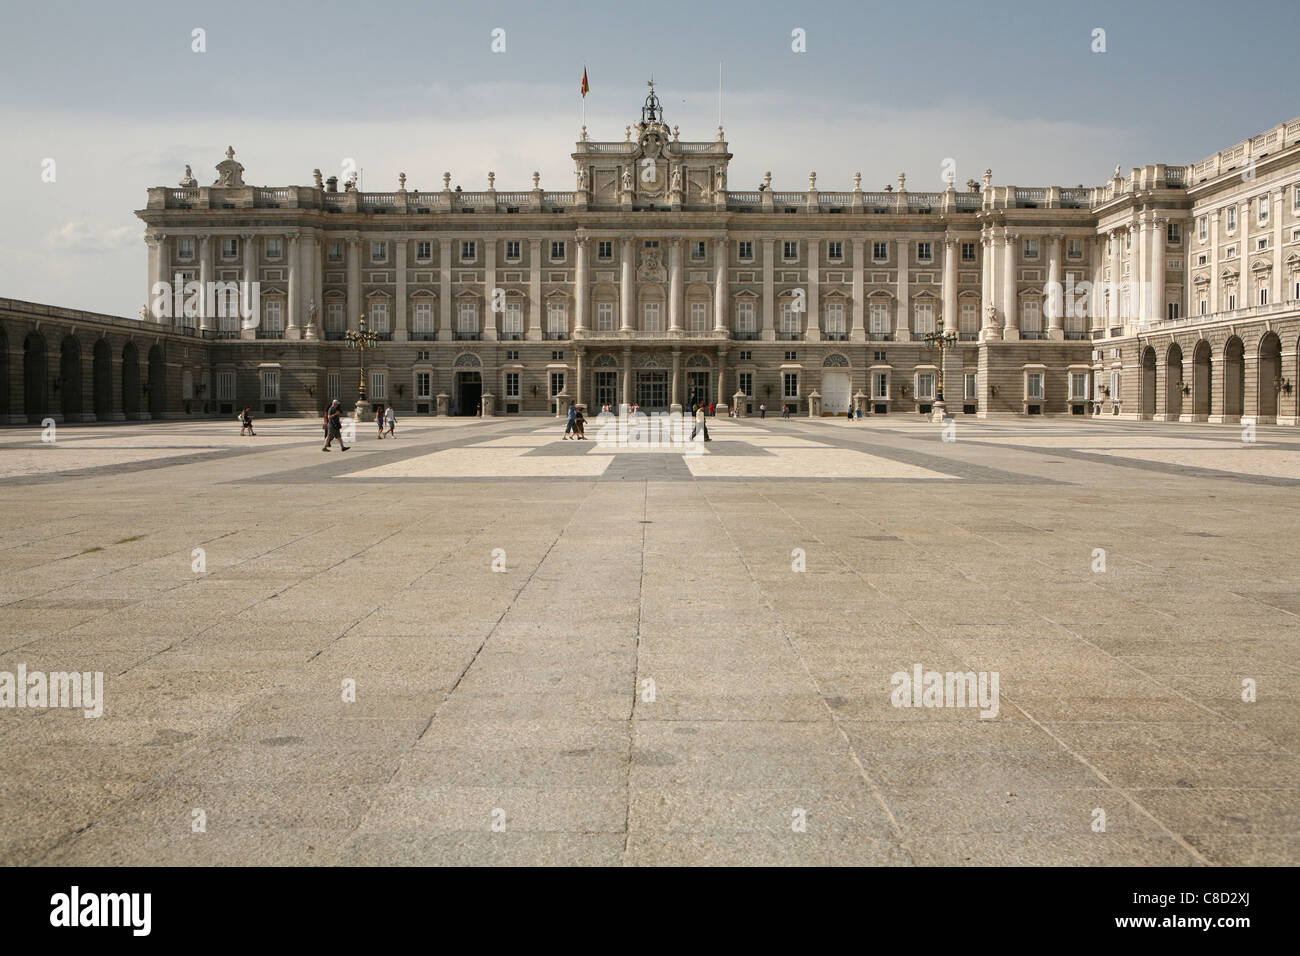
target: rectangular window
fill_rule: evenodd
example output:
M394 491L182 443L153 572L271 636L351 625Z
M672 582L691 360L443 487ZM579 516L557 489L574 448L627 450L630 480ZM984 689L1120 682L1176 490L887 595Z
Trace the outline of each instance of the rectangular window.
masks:
M752 351L748 350L741 350L739 353L739 361L745 362L752 361Z
M266 241L266 255L268 259L277 260L282 257L283 251L282 240L277 237L275 238L268 238Z
M333 242L329 244L328 255L328 259L333 262L338 262L343 260L343 243L339 242Z
M476 260L477 252L476 241L461 241L461 253L460 258L462 262L472 262Z
M563 241L557 241L553 240L550 244L550 257L552 261L563 261L566 256L566 243Z
M965 301L960 304L959 333L963 336L973 336L978 334L979 328L979 314L978 303L971 301Z
M933 244L927 241L917 242L917 258L919 262L929 262L933 260Z
M608 240L602 240L597 242L597 256L600 261L610 261L613 257L613 242Z
M689 330L693 332L704 332L708 330L707 303L699 301L692 301L690 305Z
M429 301L417 301L414 305L413 332L417 334L432 335L435 331L433 312L433 303Z
M550 393L551 397L557 396L564 391L565 383L565 373L554 371L550 373Z
M799 396L799 377L798 373L792 372L785 372L783 375L783 397L787 399L797 399Z
M519 350L508 349L506 352L506 361L519 361Z
M222 255L223 259L231 260L237 258L238 254L238 239L234 238L226 238L222 240Z
M1086 401L1088 398L1088 385L1089 373L1083 372L1071 372L1069 377L1070 381L1070 401Z
M507 372L505 375L505 395L506 399L520 399L520 373L516 372Z
M386 372L380 371L372 371L370 374L370 381L369 398L375 400L385 400L387 397L386 384Z
M1257 198L1257 223L1260 225L1265 225L1269 222L1270 216L1270 197L1266 194Z
M736 331L742 333L756 333L755 304L751 301L739 301L737 305L736 322Z
M261 369L261 397L263 401L275 401L279 400L280 384L280 369Z
M431 373L424 371L416 372L415 379L415 395L416 399L429 399L431 396Z
M551 354L551 360L554 362L564 361L564 352L561 350L553 350Z
M872 381L873 397L877 399L889 399L889 376L887 372L880 372L872 374Z
M462 337L469 336L477 336L479 330L477 309L474 303L461 303L458 312L458 324L457 331Z
M376 333L385 334L390 331L390 322L389 303L385 301L372 301L370 305L368 320L369 328Z
M325 327L326 334L341 336L346 326L345 313L345 304L341 302L331 302L326 304Z
M1032 299L1022 302L1022 316L1021 331L1026 332L1036 333L1042 330L1041 315L1041 303L1037 300Z
M1226 212L1227 228L1230 232L1236 229L1237 217L1237 209L1235 205L1233 206L1228 206Z
M842 241L828 241L827 248L827 255L829 260L835 261L839 261L843 259L843 245Z
M740 372L738 375L738 387L741 392L747 396L753 396L753 372Z
M1172 321L1181 318L1181 303L1176 301L1167 302L1167 318Z
M1110 397L1113 403L1120 401L1121 389L1121 373L1112 371L1110 375Z
M691 258L698 261L706 259L707 250L705 241L692 241L692 247Z
M1230 311L1237 309L1237 297L1235 292L1230 292L1227 294L1226 309Z
M1257 251L1263 251L1267 249L1269 245L1269 238L1266 236L1256 240L1256 245Z
M1198 218L1198 238L1203 241L1208 238L1208 216L1202 216Z
M921 334L935 332L935 307L933 303L927 302L917 302L914 308L914 331Z
M656 302L647 302L643 304L643 314L642 331L647 332L662 332L664 329L660 303Z
M916 375L916 398L919 400L932 400L935 395L935 374L928 372L918 372Z
M977 250L976 243L972 242L961 242L961 260L964 262L974 262L977 257Z
M1026 375L1026 397L1031 400L1042 400L1044 394L1043 390L1044 378L1043 373L1033 372Z
M1300 214L1300 184L1292 186L1292 195L1293 201L1292 206L1293 212Z
M829 335L837 338L846 335L845 313L844 304L840 302L831 302L826 305L825 332Z
M793 302L783 302L781 307L779 332L786 334L794 334L801 331L801 324L798 313L794 311Z
M888 262L888 242L873 242L872 247L873 251L872 255L875 262Z
M977 382L978 380L977 373L963 373L963 398L967 401L974 401L978 399Z
M793 362L797 361L798 355L797 351L791 350L786 350L784 354L784 360L787 362Z
M192 237L183 237L179 239L177 253L179 259L186 260L194 259L194 241Z
M1080 239L1069 239L1067 242L1067 256L1072 259L1078 259L1083 257L1083 241Z
M568 329L566 304L562 302L550 302L547 309L547 332L553 338L567 337Z
M1236 246L1230 246L1225 250L1224 259L1232 259L1236 257Z
M874 334L887 334L890 330L889 303L882 301L872 301L870 305L869 313L870 317L870 332Z
M507 340L522 339L524 333L522 309L522 303L519 299L507 300L504 304L502 331Z
M1199 300L1199 314L1203 316L1208 314L1208 299L1203 296Z
M426 262L431 260L432 256L432 245L431 241L417 241L416 246L416 257L417 261Z
M235 372L232 370L222 370L217 372L216 390L217 400L233 400L235 397Z
M1171 245L1178 245L1181 241L1181 224L1174 222L1167 224L1167 242Z
M1267 305L1269 302L1269 289L1265 286L1260 286L1257 291L1258 301L1257 299L1257 304L1261 306Z
M738 244L738 258L743 261L752 261L753 257L753 245L752 241L740 241Z
M1039 240L1035 238L1028 238L1024 240L1024 258L1027 260L1033 260L1039 258Z
M783 241L783 257L785 261L797 261L798 257L798 245L797 241Z
M381 241L375 241L371 243L371 254L372 262L379 263L387 262L387 242Z
M327 384L328 400L340 395L340 387L341 373L338 371L329 371L327 374Z
M284 301L279 298L269 298L263 301L263 327L266 332L273 333L284 332Z
M601 302L597 304L597 331L604 332L610 332L614 331L614 303L610 302Z
M507 240L505 243L505 259L509 262L518 262L521 258L521 242L518 240Z

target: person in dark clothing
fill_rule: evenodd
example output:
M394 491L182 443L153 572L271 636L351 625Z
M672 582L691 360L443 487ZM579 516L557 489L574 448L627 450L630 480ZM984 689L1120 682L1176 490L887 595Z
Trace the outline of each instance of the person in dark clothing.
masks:
M240 432L241 438L246 432L250 435L257 435L253 430L253 422L251 414L251 408L245 405L238 419L241 421L241 428Z
M338 438L341 451L347 451L348 447L343 442L341 431L341 408L338 400L334 399L325 416L327 427L327 438L322 450L328 452L333 441Z
M571 403L568 409L566 425L562 440L569 440L571 435L576 436L577 431L576 422L578 411L576 403Z

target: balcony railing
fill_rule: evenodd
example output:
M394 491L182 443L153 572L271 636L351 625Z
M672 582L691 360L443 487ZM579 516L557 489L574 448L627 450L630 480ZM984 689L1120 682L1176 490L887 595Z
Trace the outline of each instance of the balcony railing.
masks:
M436 341L436 331L418 331L411 334L411 339L414 341Z
M744 331L735 331L733 334L733 339L739 341L755 341L759 339L759 335L757 331L746 330Z
M326 341L337 341L342 340L346 337L344 331L340 330L328 330L323 334Z
M892 332L870 331L868 334L868 339L872 341L894 341L894 335Z
M1064 334L1065 340L1077 341L1078 340L1086 340L1091 337L1089 331L1073 330L1066 330Z
M456 331L453 336L454 340L459 341L478 341L481 337L480 333L474 332Z
M1045 333L1037 330L1033 331L1025 330L1020 330L1020 338L1023 340L1041 340L1046 338Z
M847 341L848 337L847 333L841 332L823 332L822 337L823 341Z
M958 333L958 337L959 341L978 341L979 336L979 332L963 331Z
M783 341L798 341L803 339L803 332L787 331L778 331L776 334L776 339Z
M269 329L260 327L256 330L255 337L259 339L283 339L285 334L283 330L279 329Z
M570 334L566 331L555 331L547 330L543 332L543 340L567 340Z

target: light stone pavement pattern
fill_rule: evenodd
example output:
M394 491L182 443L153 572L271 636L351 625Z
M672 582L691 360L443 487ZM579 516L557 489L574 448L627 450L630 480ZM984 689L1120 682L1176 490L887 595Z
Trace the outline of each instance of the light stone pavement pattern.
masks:
M0 709L0 861L9 864L715 863L866 864L1296 864L1300 741L1295 432L1266 426L1245 446L1238 426L1067 421L957 423L957 442L941 443L937 426L902 419L717 421L705 456L605 450L559 439L561 425L538 419L400 421L395 442L361 427L353 451L323 455L312 422L262 420L258 439L238 438L234 422L60 427L55 447L40 446L38 427L0 431L0 489L10 505L0 540L0 670L103 670L106 714ZM1001 711L893 708L889 676L920 662L927 670L998 671ZM1241 701L1242 679L1257 681L1258 701ZM206 573L191 571L193 548L206 549ZM1091 572L1094 548L1107 551L1106 573ZM357 702L342 702L342 680L356 680ZM191 832L194 809L206 812L207 832ZM1106 833L1092 831L1094 809L1107 811ZM794 548L806 552L807 571L791 571ZM791 828L795 808L806 811L806 833ZM507 571L490 570L500 547Z

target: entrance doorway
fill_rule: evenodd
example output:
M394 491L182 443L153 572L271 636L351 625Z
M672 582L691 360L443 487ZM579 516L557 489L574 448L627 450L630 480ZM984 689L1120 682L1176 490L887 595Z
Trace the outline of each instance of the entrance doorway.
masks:
M617 408L617 386L618 372L614 370L596 370L594 374L594 405L597 412L606 405Z
M840 371L824 371L822 378L823 413L837 415L845 414L849 411L851 386L849 373Z
M455 398L456 404L455 414L459 416L474 416L478 414L482 396L482 381L480 371L461 371L457 373Z
M668 405L668 374L666 370L642 370L637 373L637 402L643 410L649 411L656 410L666 410Z
M693 404L703 403L707 405L710 401L709 397L711 393L711 378L709 370L688 370L686 409Z

